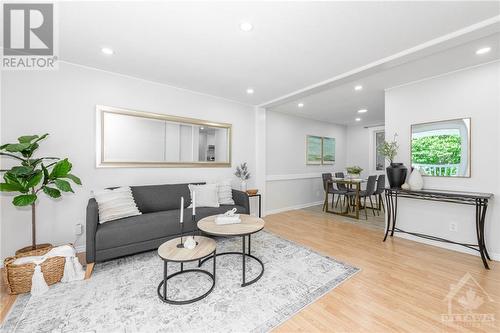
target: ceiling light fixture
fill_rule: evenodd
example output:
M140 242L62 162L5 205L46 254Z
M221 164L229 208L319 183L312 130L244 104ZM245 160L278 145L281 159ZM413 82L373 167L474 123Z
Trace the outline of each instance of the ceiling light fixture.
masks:
M298 105L296 105L300 108L303 108L304 107L304 103L298 103Z
M363 86L361 85L356 85L354 88L354 90L359 91L363 89Z
M365 109L361 109L356 112L360 113L365 113L369 110Z
M101 49L102 53L103 53L107 55L113 55L114 53L113 49L106 47L104 47Z
M491 51L491 47L485 47L478 49L476 52L477 55L480 55L485 54Z
M204 127L200 127L200 130L204 130Z
M361 118L355 118L356 123L357 122L361 121Z
M252 88L248 88L246 91L247 94L253 94L254 93L254 89Z
M251 23L247 22L244 22L240 23L240 29L245 32L248 32L252 30L253 29L253 25Z

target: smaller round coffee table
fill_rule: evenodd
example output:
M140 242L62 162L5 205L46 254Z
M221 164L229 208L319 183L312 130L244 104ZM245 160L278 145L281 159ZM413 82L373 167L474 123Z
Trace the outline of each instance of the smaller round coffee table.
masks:
M164 302L171 304L187 304L195 302L204 298L212 292L215 286L216 272L216 242L211 238L199 236L194 236L195 239L198 244L194 249L189 249L181 247L179 249L178 245L181 241L180 237L168 241L162 244L158 249L158 254L164 263L164 272L163 279L158 286L157 292L160 299ZM167 297L167 281L175 276L193 272L207 274L212 279L212 284L209 290L200 296L186 300L172 300ZM208 257L214 259L213 266L213 273L200 269L184 269L184 263L194 261L198 261ZM175 262L180 263L181 270L168 276L167 270L168 262ZM161 292L163 288L163 293Z
M216 256L223 255L242 255L242 282L241 286L244 287L256 282L263 276L264 270L264 263L259 259L251 254L251 235L260 231L264 228L265 222L263 219L253 216L245 214L240 214L241 223L233 224L215 224L216 215L203 218L197 224L199 230L209 235L218 236L234 237L241 236L242 238L242 252L225 252L214 255L214 261ZM246 280L246 259L249 258L256 260L261 266L261 272L257 277L249 281ZM209 259L212 257L205 258L199 262L199 266ZM247 252L246 239L248 236L248 250Z

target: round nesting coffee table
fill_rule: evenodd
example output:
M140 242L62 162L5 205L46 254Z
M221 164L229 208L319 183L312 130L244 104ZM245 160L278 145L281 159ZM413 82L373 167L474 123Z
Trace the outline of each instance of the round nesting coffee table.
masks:
M216 242L211 238L199 236L194 236L195 239L198 244L194 249L180 248L176 246L180 243L180 238L176 238L163 243L158 249L158 254L164 263L164 272L163 279L158 286L157 292L160 299L164 302L171 304L187 304L195 302L204 298L213 291L215 285L216 273ZM178 301L167 298L167 281L172 277L192 272L202 273L209 276L212 280L212 284L209 290L200 296L192 299ZM213 258L213 273L200 269L184 269L184 262L198 261L202 259ZM170 275L167 274L167 268L168 262L179 262L181 266L181 270ZM161 292L163 288L163 293Z
M242 282L241 286L244 287L256 282L261 278L264 272L264 265L260 259L252 255L251 254L251 235L258 232L264 228L265 222L263 219L249 215L244 214L240 214L241 223L220 225L215 223L215 218L218 216L211 216L201 219L197 224L199 230L209 235L217 236L242 237L242 252L226 252L214 254L214 261L216 256L234 254L242 256ZM246 281L246 258L251 258L257 261L261 266L261 271L259 275L250 281ZM200 260L199 265L200 266L211 257ZM248 252L246 245L246 239L248 236Z

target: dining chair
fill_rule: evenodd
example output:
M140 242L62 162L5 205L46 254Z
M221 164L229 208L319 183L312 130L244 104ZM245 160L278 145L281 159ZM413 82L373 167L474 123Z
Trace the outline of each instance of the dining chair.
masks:
M374 193L375 198L378 211L378 216L379 214L380 216L379 211L383 210L385 214L385 207L382 194L384 193L385 189L385 174L384 176L383 174L378 176L377 182L376 189Z
M359 200L360 202L362 197L364 199L363 208L365 212L365 217L367 220L367 209L366 204L367 198L369 199L371 206L372 211L374 216L376 215L375 210L371 196L375 194L376 189L377 175L373 175L368 177L367 184L365 190L360 191L359 194ZM348 192L347 195L351 198L355 197L356 196L356 192Z
M335 189L331 183L329 187L327 182L332 180L332 174L330 173L323 173L322 176L324 191L328 193L328 194L332 194L332 209L334 208L335 194L337 194L338 195L337 200L335 207L337 207L341 195L343 195L348 191L344 191L339 189ZM326 201L323 205L323 211L326 207L324 206L328 203Z

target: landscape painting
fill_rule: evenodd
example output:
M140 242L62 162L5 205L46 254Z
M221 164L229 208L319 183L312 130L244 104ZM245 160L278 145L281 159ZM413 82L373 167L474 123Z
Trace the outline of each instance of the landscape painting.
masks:
M323 146L322 153L322 164L334 164L335 160L335 138L323 137L322 140L322 148Z
M322 137L316 136L308 135L306 139L306 164L316 165L320 165L322 162Z

